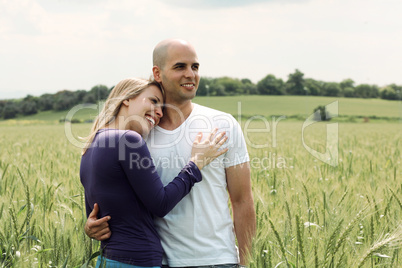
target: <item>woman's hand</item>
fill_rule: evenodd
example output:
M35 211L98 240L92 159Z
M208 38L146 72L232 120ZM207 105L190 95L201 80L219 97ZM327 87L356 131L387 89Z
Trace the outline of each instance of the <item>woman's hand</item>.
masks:
M196 137L193 144L191 155L191 159L197 166L200 170L211 162L219 156L227 152L227 148L219 150L222 145L226 142L228 138L225 134L225 132L222 132L217 135L216 134L218 130L216 127L208 136L204 141L201 141L202 137L201 131Z

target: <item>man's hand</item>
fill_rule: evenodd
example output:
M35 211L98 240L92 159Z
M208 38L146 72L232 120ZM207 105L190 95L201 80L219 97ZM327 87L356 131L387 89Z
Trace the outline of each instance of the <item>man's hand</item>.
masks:
M108 222L111 218L110 216L106 216L100 219L97 219L97 215L99 211L99 207L98 206L95 202L94 207L87 220L84 229L85 229L85 233L91 238L101 241L107 239L111 236L111 231L110 231Z

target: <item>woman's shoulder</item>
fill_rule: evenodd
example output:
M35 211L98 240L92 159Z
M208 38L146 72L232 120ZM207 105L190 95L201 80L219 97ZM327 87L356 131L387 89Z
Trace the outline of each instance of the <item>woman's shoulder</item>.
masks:
M127 139L136 141L141 142L143 142L144 141L141 135L137 132L130 130L121 130L121 138L123 137Z
M127 140L131 142L142 142L143 140L142 136L138 133L134 131L130 130L110 129L100 129L97 134L100 139L114 140L116 141Z

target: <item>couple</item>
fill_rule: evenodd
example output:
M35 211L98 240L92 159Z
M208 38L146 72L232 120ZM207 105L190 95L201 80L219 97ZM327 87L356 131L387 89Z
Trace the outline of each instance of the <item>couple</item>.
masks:
M170 39L161 42L155 47L153 55L153 75L156 82L141 82L135 93L125 83L140 83L135 78L120 82L111 93L104 107L114 110L106 117L101 113L94 125L90 141L91 145L83 155L81 166L81 179L85 189L87 213L92 210L85 227L86 233L91 237L102 241L104 259L99 257L98 262L106 261L107 266L129 264L133 267L160 267L163 255L163 267L234 267L245 264L255 230L255 214L251 189L247 149L240 127L234 118L227 114L192 103L200 78L198 73L199 65L194 47L184 40ZM108 100L124 96L120 103L108 104ZM233 222L228 207L229 196L232 204ZM148 148L141 136L146 136L150 130L147 140ZM162 114L161 105L164 99L166 106ZM208 137L203 141L199 131ZM217 127L221 133L215 136ZM236 237L239 248L239 255L236 245ZM217 157L210 165L204 166ZM218 149L223 145L226 149ZM104 124L97 124L99 120Z

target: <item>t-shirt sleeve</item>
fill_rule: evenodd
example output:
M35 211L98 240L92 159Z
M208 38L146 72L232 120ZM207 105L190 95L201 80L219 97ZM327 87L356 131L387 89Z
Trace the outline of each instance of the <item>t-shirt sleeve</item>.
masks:
M227 148L229 149L225 155L226 161L224 162L225 168L226 168L247 162L250 160L246 144L242 130L240 125L235 119L232 115L228 115L228 121L230 130Z
M129 182L135 193L148 210L159 217L165 216L184 196L188 194L195 183L201 181L202 177L200 170L191 160L172 181L168 185L164 186L161 181L154 164L145 141L136 132L128 131L119 139L119 161L126 175Z

